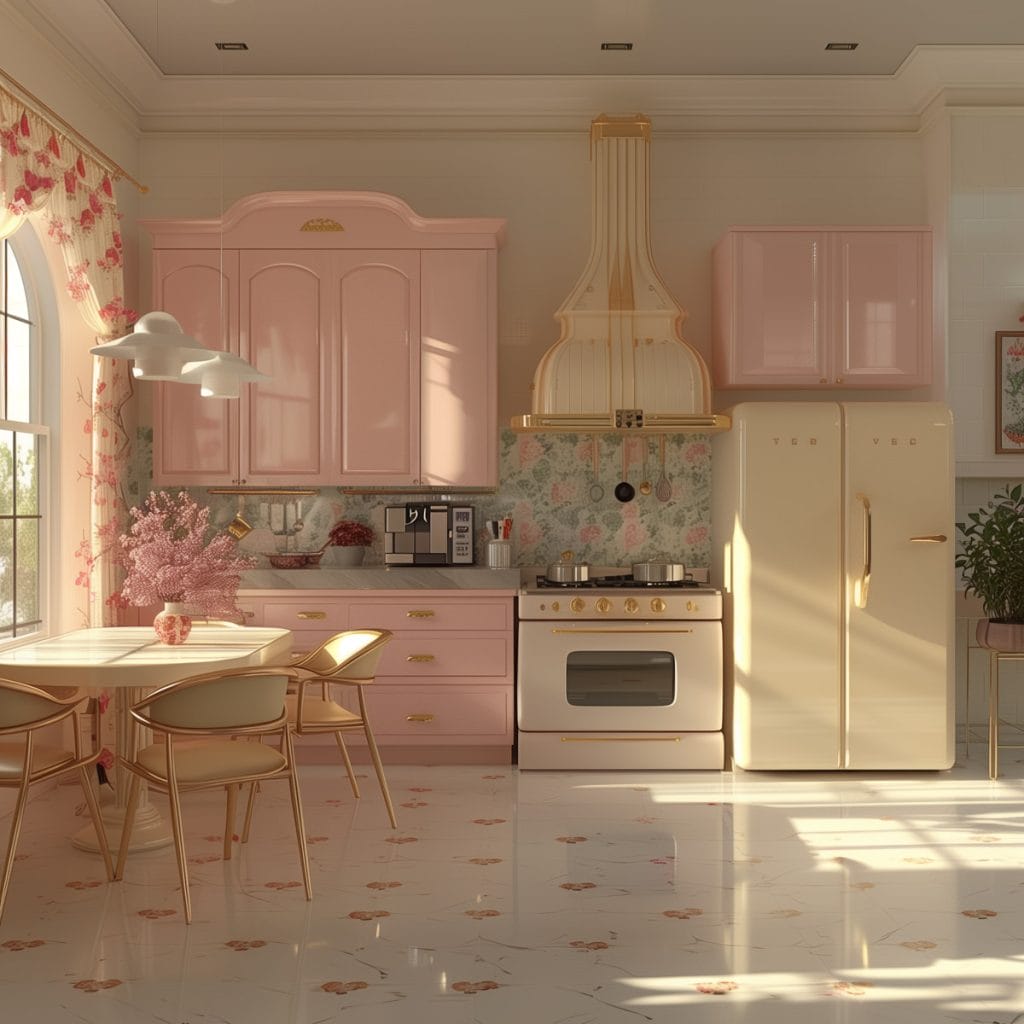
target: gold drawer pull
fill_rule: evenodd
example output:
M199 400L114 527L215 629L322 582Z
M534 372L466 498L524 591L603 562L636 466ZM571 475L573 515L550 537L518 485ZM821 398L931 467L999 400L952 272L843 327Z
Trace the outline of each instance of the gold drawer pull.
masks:
M325 611L301 611L297 613L297 618L304 620L321 620L326 618L327 614Z
M408 618L430 618L435 616L435 611L424 609L422 610L411 610L406 613Z
M406 721L412 723L429 723L433 721L435 716L429 713L424 713L422 714L411 714L406 716Z
M909 538L911 542L926 543L945 543L947 539L947 536L943 534L938 534L932 535L913 536Z
M255 617L255 612L253 611L243 610L243 618L250 619Z
M435 655L431 654L412 654L407 656L406 661L412 663L427 663L435 661Z

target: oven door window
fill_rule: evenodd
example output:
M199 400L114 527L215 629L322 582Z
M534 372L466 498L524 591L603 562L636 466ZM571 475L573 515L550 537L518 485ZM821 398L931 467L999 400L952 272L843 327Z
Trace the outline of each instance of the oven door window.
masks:
M668 707L675 701L676 677L675 658L669 651L578 651L568 653L566 667L566 695L569 705L580 707Z

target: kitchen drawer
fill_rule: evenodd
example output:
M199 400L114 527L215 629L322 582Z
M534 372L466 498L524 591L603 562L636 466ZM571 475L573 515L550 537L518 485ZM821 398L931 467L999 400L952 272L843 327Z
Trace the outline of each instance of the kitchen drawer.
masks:
M298 600L263 603L262 624L298 631L309 630L326 631L328 636L348 628L348 614L347 605L343 602L312 598L308 600Z
M504 636L484 637L471 633L403 632L395 634L383 652L377 675L419 678L432 677L496 676L511 679L511 638Z
M382 628L394 631L419 630L471 630L501 631L511 629L511 599L480 600L473 602L464 600L452 601L424 598L403 598L396 600L367 601L358 599L351 600L348 622L349 628Z
M377 743L435 743L439 741L474 743L512 743L512 688L487 686L434 687L430 686L372 686L366 688L368 715ZM363 735L354 731L345 734L346 742L357 742ZM356 707L357 696L342 694L343 703Z

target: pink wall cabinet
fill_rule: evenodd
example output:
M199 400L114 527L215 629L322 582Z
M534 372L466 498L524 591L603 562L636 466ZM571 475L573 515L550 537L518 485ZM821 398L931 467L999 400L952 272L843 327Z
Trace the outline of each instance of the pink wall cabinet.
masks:
M770 228L731 228L715 248L713 259L713 378L718 388L911 388L931 383L933 346L931 229L925 228Z
M273 379L246 387L239 403L201 399L182 385L163 385L154 422L157 484L198 484L494 487L497 483L497 252L506 222L495 219L424 219L395 197L369 192L262 193L238 201L217 221L147 221L154 240L154 306L172 313L207 345L222 345L248 359ZM225 332L213 330L210 321L219 304L216 269L221 251L227 263L230 314ZM199 437L186 437L190 423L200 423Z

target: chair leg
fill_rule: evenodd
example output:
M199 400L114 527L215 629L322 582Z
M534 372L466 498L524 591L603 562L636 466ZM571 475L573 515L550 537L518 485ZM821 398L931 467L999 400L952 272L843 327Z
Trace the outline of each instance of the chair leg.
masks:
M132 772L122 830L114 876L114 880L121 880L122 878L138 802L139 790L141 778Z
M226 786L226 805L224 835L223 857L224 861L231 860L232 856L234 829L236 814L236 799L241 786L237 784Z
M181 884L186 923L191 923L192 913L187 866L184 845L183 826L181 816L180 794L175 780L171 777L167 782L172 826L180 884Z
M29 784L27 771L22 784L19 788L18 795L12 818L8 846L4 862L2 878L0 878L0 918L2 918L11 876L17 844L20 834L23 816L27 800Z
M368 747L375 769L392 828L397 828L397 822L378 749L371 728L363 710L363 717L364 731Z
M260 784L258 781L250 784L243 829L241 836L241 843L248 843L249 839L252 819L254 811L255 800L260 788Z
M350 757L343 739L342 733L339 731L334 734L343 759L353 793L356 799L360 799L360 792L358 784Z
M289 767L288 780L293 814L307 901L312 900L312 889L303 815L297 777L295 770L294 748L290 731L285 731L285 742L289 759Z
M100 811L98 801L90 780L90 772L82 766L79 770L80 781L97 836L97 840L103 859L108 881L112 881L114 877L114 871L107 838Z

